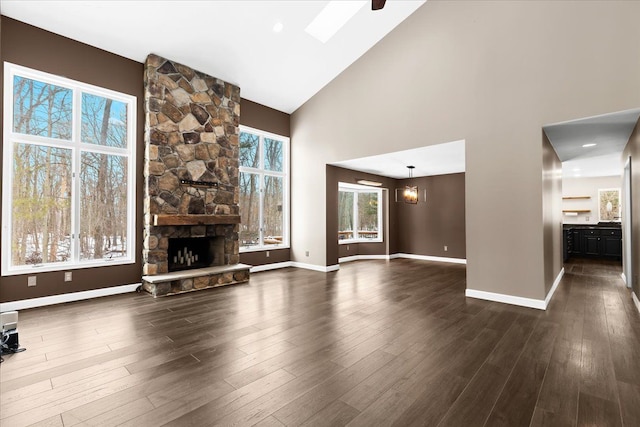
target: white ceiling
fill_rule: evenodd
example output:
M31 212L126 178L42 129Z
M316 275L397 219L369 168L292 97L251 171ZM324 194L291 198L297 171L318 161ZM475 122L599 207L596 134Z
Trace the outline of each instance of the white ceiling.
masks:
M331 163L333 165L358 171L365 172L397 179L408 178L409 174L407 166L415 166L414 177L438 175L465 172L465 140L457 141L379 155L350 160Z
M544 126L543 129L563 164L563 177L588 177L622 175L621 155L640 116L640 109L633 109ZM586 144L597 144L591 147L582 147Z
M293 112L363 54L424 3L426 0L388 0L383 10L372 12L369 2L332 38L324 44L305 32L307 26L329 1L278 1L255 0L229 1L163 1L141 0L136 1L116 0L107 1L67 0L0 0L1 14L68 37L142 63L149 53L154 53L240 86L242 97L288 113ZM283 29L279 34L272 30L277 22L283 23Z

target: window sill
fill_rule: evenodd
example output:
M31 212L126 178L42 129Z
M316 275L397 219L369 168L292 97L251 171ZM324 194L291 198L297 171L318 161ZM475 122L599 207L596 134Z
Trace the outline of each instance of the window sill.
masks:
M381 243L384 241L381 239L349 239L347 240L338 240L338 244L341 245L346 244L367 243Z
M246 248L240 247L239 252L240 254L244 253L259 252L269 251L273 250L290 249L290 245L286 245L282 244L284 245L276 245L264 246L250 247Z

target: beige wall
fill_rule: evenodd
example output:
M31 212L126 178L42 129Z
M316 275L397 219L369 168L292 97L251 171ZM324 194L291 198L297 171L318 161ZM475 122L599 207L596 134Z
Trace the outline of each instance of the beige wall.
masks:
M597 224L599 221L598 189L622 188L622 176L608 176L606 177L591 177L577 178L563 177L562 182L562 193L563 197L589 196L591 199L562 200L562 209L587 209L591 211L587 213L580 213L576 216L569 216L563 215L563 222L566 224Z
M622 166L626 164L627 159L631 156L632 186L632 219L628 222L625 221L624 226L631 226L633 263L632 267L633 275L632 285L633 291L638 298L640 298L640 120L636 126L624 151L622 159Z
M562 250L563 250L562 233L562 192L563 188L562 175L562 164L558 156L547 137L543 134L542 148L543 150L543 168L542 172L543 192L543 225L544 247L544 274L545 296L550 290L563 265Z
M640 106L640 55L640 30L636 17L640 15L640 2L529 2L429 1L292 115L292 259L326 266L326 232L325 167L327 163L462 139L466 139L466 225L467 278L468 288L537 299L545 298L545 260L548 255L544 242L543 207L543 158L541 127L546 124L632 108Z

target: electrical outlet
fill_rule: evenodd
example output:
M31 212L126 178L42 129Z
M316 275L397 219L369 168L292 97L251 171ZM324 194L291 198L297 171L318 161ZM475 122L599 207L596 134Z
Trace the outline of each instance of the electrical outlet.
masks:
M72 272L65 272L64 277L64 281L67 282L71 282L72 280Z
M310 256L310 251L305 251L305 256L308 257Z
M448 251L448 246L446 245L445 244L444 249L445 252Z
M270 257L270 252L268 251L266 251L266 256L267 258Z
M37 278L36 276L28 276L28 286L30 287L34 287L36 286Z
M587 222L590 221L590 217L588 216L586 216L585 219Z

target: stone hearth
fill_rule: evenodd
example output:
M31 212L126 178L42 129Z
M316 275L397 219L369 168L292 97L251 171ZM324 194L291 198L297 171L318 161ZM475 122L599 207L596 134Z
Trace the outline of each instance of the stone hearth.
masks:
M148 56L145 65L145 168L143 271L143 288L155 296L171 294L235 283L246 282L249 278L249 266L239 264L239 247L238 236L239 226L238 187L239 173L238 146L240 101L240 88L182 65L153 54ZM198 265L199 269L191 269L190 260L185 272L177 271L169 272L169 238L223 239L216 256L211 257L210 265Z

